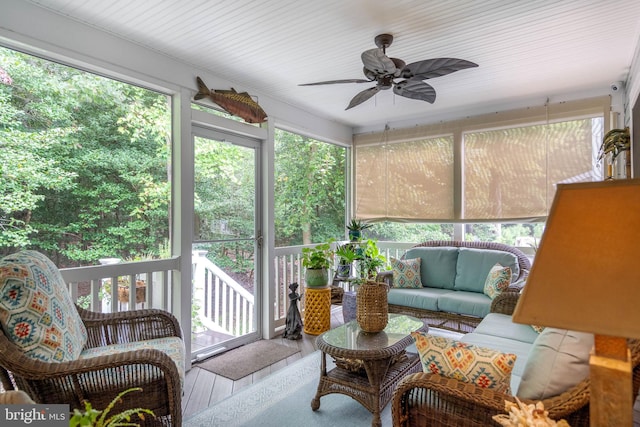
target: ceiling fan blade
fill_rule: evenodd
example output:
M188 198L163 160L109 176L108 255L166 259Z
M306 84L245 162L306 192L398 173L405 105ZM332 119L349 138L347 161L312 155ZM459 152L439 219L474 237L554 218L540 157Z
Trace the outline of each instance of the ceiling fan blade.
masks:
M350 102L348 106L345 110L347 110L356 106L369 99L375 95L381 89L377 86L373 87L365 90L357 94Z
M397 68L393 60L385 55L382 49L377 48L364 51L361 55L361 58L365 68L377 74L381 75L392 74L396 72Z
M398 83L394 86L393 91L397 95L413 99L422 100L430 103L434 103L436 98L436 93L434 88L428 84L418 79L410 79L408 80L404 80Z
M413 78L423 80L437 77L449 74L456 71L468 68L478 67L478 64L465 60L454 58L436 58L419 61L406 65L401 72L401 78Z
M342 79L344 80L340 80L324 81L311 83L303 84L299 84L299 86L305 86L320 85L333 84L354 83L370 83L371 81L372 80L356 79Z

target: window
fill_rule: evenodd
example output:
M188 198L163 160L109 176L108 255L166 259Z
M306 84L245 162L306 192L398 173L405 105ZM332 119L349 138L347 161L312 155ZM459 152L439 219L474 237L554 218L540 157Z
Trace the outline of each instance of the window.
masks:
M454 240L454 224L418 223L402 223L386 221L374 223L372 228L366 230L366 237L381 241L403 242L418 243L431 240Z
M275 242L277 247L325 242L332 238L345 235L345 179L347 149L284 130L276 129L275 138L275 186L274 190L275 218Z
M508 219L541 218L546 216L555 192L555 184L562 182L594 181L598 179L599 171L595 161L598 145L592 142L602 140L603 130L603 118L599 117L532 126L516 127L494 130L464 133L463 138L463 218L474 220L501 220Z
M473 223L471 224L464 224L464 240L469 241L483 241L504 243L524 249L528 249L527 253L534 253L544 230L544 223Z
M161 256L167 252L169 235L170 187L170 102L166 95L0 47L0 96L0 189L0 254L11 253L20 248L29 247L44 252L61 267L97 264L100 258L136 259Z
M428 138L395 144L375 144L358 146L356 150L355 183L356 217L363 219L416 219L427 218L435 220L449 220L454 217L454 177L453 170L454 158L453 137L445 137Z
M597 152L605 127L605 119L610 107L609 96L496 114L447 123L354 136L355 173L355 216L362 219L414 222L454 223L543 221L551 204L557 183L599 180L602 176L597 160Z

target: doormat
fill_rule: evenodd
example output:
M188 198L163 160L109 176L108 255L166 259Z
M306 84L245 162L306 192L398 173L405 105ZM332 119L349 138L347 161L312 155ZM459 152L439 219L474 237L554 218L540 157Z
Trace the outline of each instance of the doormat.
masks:
M290 347L267 340L260 340L229 351L196 364L194 366L207 370L235 381L262 369L294 354L300 351L295 347Z

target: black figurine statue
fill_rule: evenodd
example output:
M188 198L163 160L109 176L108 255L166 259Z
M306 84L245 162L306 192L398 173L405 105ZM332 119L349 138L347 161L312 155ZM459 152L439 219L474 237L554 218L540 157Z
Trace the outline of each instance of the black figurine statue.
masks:
M297 340L302 338L302 329L303 325L301 316L297 306L297 302L301 297L296 291L299 285L294 282L289 285L290 292L289 295L290 303L286 319L286 325L283 337L292 340Z

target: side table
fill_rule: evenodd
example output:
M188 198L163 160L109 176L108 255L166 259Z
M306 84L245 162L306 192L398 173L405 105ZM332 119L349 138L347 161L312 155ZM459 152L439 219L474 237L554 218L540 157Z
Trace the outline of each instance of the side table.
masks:
M331 287L313 288L306 287L304 294L304 320L303 331L307 334L318 335L331 329Z
M313 411L320 409L320 400L322 396L333 393L339 393L352 397L373 414L371 427L381 427L381 411L391 399L393 391L400 380L409 374L420 372L422 368L418 355L404 351L413 341L410 334L414 331L427 331L429 327L421 320L410 316L390 314L387 326L382 332L374 333L363 332L355 320L323 333L316 340L317 347L321 352L321 371L317 393L310 403ZM336 360L336 367L330 370L327 369L327 355Z

